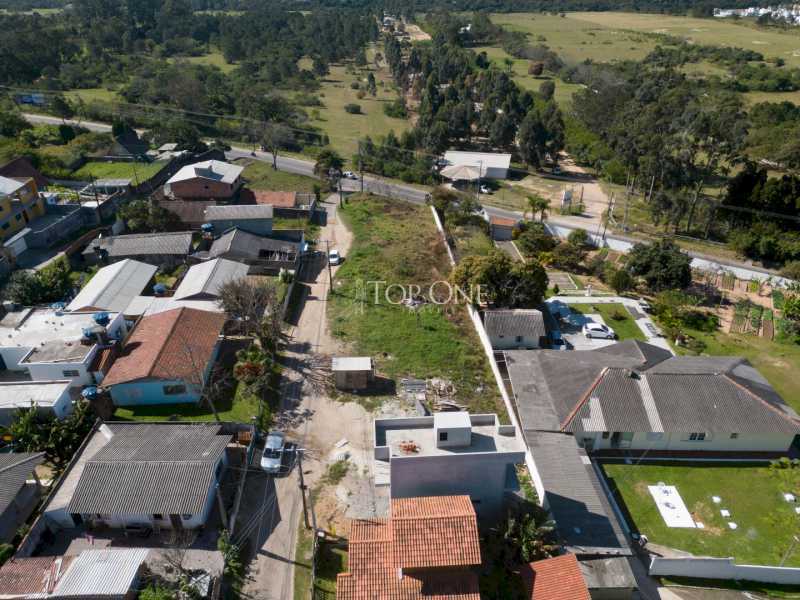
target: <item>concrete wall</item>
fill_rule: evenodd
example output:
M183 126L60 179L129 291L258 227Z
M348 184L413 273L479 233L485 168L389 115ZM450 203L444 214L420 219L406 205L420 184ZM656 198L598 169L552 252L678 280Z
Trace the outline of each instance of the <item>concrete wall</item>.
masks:
M406 456L392 457L390 464L391 498L405 498L422 496L467 494L472 499L478 516L483 519L495 519L502 516L506 486L508 466L525 462L525 452L518 453L462 454L453 454L438 456Z
M794 436L790 434L740 434L735 438L731 438L731 433L721 434L708 434L705 441L688 441L688 433L665 433L661 434L635 433L631 441L630 450L654 450L734 452L785 452L791 446ZM590 433L575 434L579 441L589 438L594 441L593 449L598 451L612 448L611 434L604 440L601 432Z
M651 576L678 576L682 577L753 581L786 585L800 585L800 568L792 568L768 566L737 565L732 558L703 558L699 557L679 558L672 558L652 557L649 572Z
M176 198L206 198L229 199L236 193L241 184L241 178L237 179L234 183L230 184L201 178L196 178L179 182L169 184L170 191Z

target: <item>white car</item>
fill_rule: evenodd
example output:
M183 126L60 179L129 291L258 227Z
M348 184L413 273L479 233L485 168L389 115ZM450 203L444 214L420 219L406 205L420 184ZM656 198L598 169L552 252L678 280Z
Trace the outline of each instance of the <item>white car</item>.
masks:
M281 468L283 454L284 452L285 436L283 432L273 431L268 434L260 463L261 468L268 473L274 474L279 472Z
M583 335L587 338L610 339L615 339L616 335L612 328L602 324L593 322L587 322L582 328Z
M351 171L345 171L342 173L342 177L347 179L356 180L358 179L358 175Z
M480 187L480 193L483 194L491 194L491 190L488 186L482 185Z
M342 258L338 250L334 249L329 252L328 256L328 260L330 265L338 265L342 262Z

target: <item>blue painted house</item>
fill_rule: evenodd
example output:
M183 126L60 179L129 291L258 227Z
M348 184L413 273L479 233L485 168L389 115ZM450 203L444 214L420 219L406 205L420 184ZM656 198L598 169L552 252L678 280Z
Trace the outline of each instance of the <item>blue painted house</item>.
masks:
M102 383L102 387L110 391L111 398L116 406L186 403L198 403L218 355L222 331L227 317L222 313L182 307L141 318Z

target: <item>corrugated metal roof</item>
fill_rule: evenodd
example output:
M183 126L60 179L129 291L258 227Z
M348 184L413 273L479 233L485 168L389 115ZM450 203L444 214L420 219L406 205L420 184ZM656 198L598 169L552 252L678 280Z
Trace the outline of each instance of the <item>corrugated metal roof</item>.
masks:
M184 166L174 175L167 181L167 185L174 183L198 178L219 181L225 183L233 183L242 173L244 168L240 166L216 160L210 160Z
M90 308L103 310L122 311L128 306L132 299L141 293L146 287L157 271L158 267L130 259L126 259L100 269L81 290L78 294L67 306L67 310L74 311Z
M257 205L222 205L208 206L205 210L205 219L210 222L220 220L236 220L259 219L273 219L273 207L270 205Z
M208 254L213 257L220 257L230 252L248 257L267 259L262 253L268 253L284 254L294 256L299 252L300 244L268 237L256 235L234 227L214 241Z
M140 569L150 550L146 548L115 548L99 550L83 550L72 563L55 588L54 593L56 597L84 596L124 597L137 582Z
M89 243L84 253L91 253L98 246L107 251L110 257L141 256L150 254L161 255L188 255L192 246L192 231L172 232L141 234L131 234L97 238Z
M230 435L219 435L219 425L184 425L152 424L130 425L108 424L113 436L85 465L68 506L69 512L77 513L126 514L201 514L215 477L215 466L230 440Z
M11 178L3 176L0 176L0 195L8 195L12 194L16 192L20 189L25 186L25 182L15 178Z
M542 312L534 309L515 309L511 310L487 310L484 315L484 322L488 336L507 337L524 336L528 338L539 338L547 335Z
M220 258L194 265L188 270L173 296L177 300L189 299L194 296L201 295L217 296L220 289L225 283L245 277L249 270L248 266L238 262Z
M457 151L447 151L444 155L445 161L452 165L482 166L484 174L487 169L492 168L509 169L511 160L511 154L501 153L490 153Z
M44 453L12 453L8 454L0 454L0 514L2 514L14 499L21 488L34 470L36 466L44 462Z

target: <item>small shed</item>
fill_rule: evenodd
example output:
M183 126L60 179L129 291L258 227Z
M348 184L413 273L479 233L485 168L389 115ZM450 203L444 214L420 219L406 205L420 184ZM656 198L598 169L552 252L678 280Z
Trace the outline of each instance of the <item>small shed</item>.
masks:
M499 241L509 241L513 239L513 233L518 224L517 220L508 218L492 216L489 221L490 223L490 231L492 240Z
M332 361L332 370L336 388L343 390L361 390L366 389L371 382L374 381L374 366L371 357L334 357Z
M436 444L438 448L454 447L469 447L471 444L471 422L469 413L461 411L456 412L440 412L434 414L434 425L436 440Z

